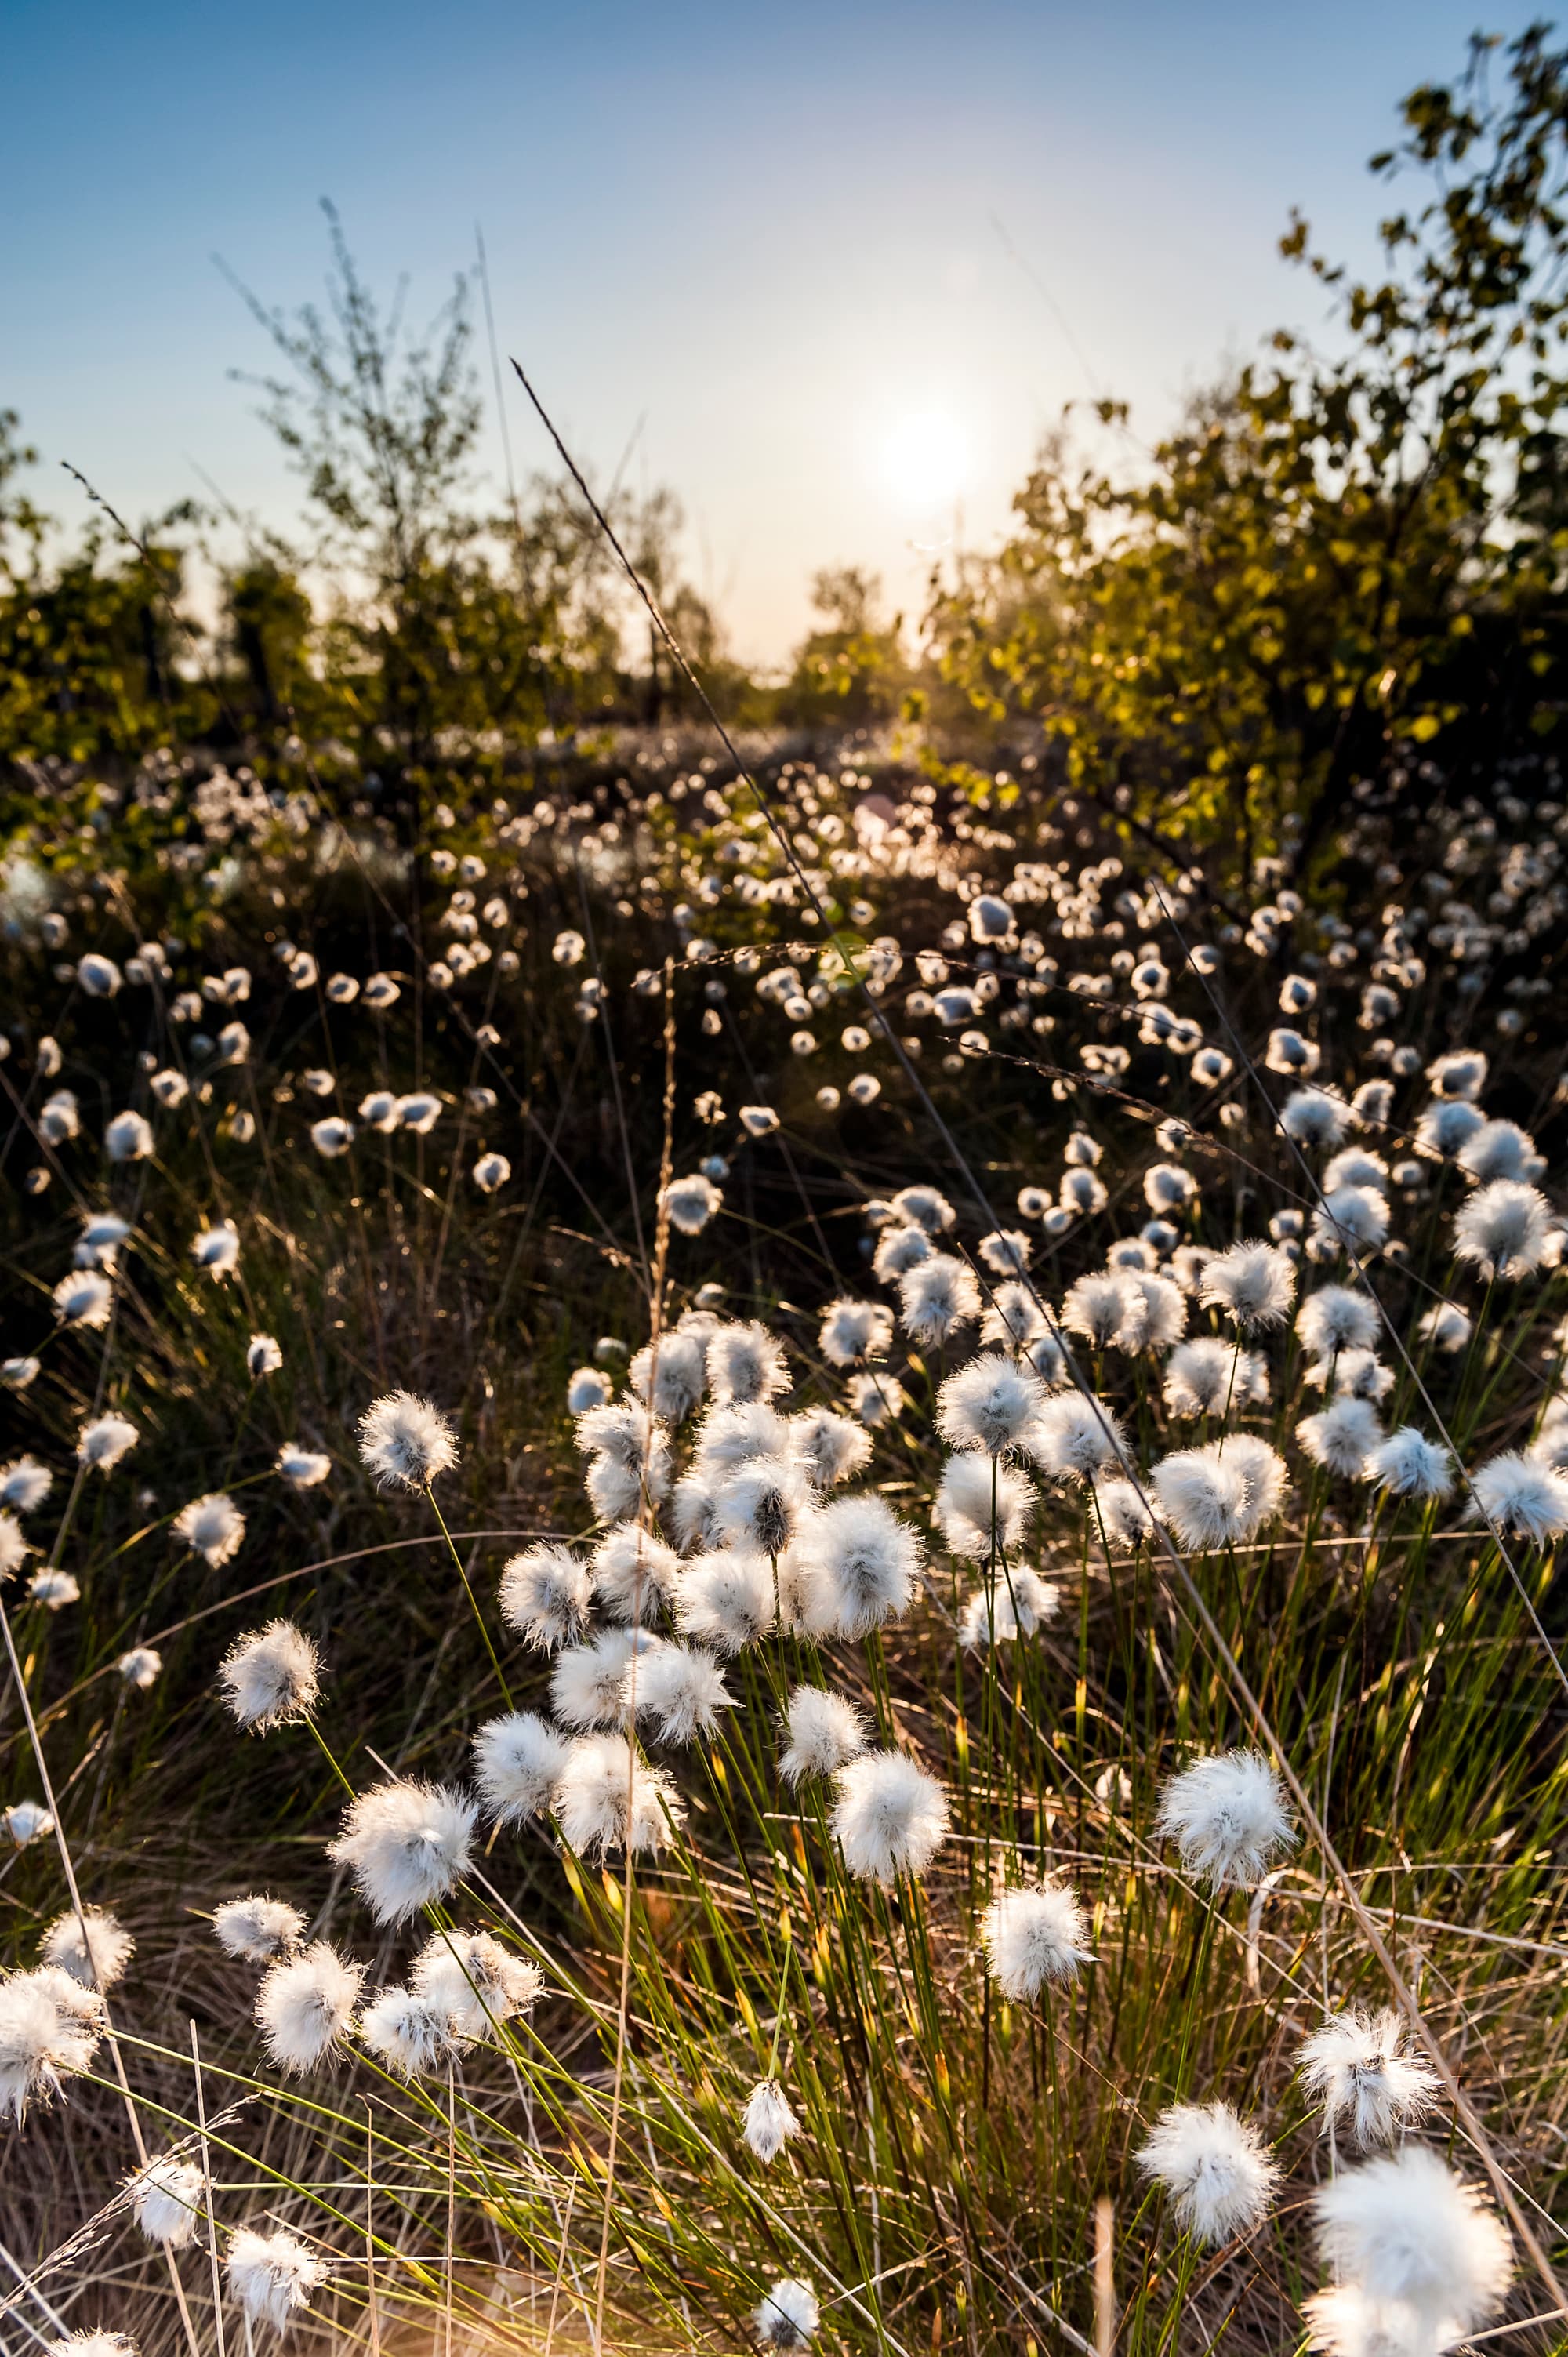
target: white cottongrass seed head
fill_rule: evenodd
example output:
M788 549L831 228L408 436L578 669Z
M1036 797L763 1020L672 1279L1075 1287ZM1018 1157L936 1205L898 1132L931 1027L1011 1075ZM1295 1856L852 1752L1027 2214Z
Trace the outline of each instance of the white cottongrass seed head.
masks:
M19 1523L10 1513L0 1511L0 1581L9 1578L21 1567L29 1549Z
M1053 1477L1079 1483L1090 1481L1102 1467L1121 1461L1126 1455L1126 1444L1119 1419L1101 1399L1066 1387L1047 1395L1027 1432L1025 1444L1035 1459Z
M1341 1286L1322 1286L1304 1298L1295 1318L1295 1330L1305 1348L1317 1359L1328 1360L1346 1349L1374 1349L1380 1327L1376 1309L1363 1294Z
M689 1562L682 1572L673 1600L676 1620L684 1634L725 1654L736 1654L761 1641L775 1625L777 1598L774 1573L767 1555L745 1550L726 1548L704 1553Z
M614 1620L651 1622L672 1596L681 1568L681 1556L664 1540L632 1520L614 1524L596 1544L589 1560L593 1598Z
M493 2037L499 2027L532 2010L544 1991L544 1976L538 1965L509 1950L490 1932L454 1930L436 1932L416 1954L411 1975L411 1988L446 2015L456 2036L470 2041Z
M1364 1478L1392 1495L1428 1501L1444 1498L1454 1487L1454 1462L1448 1448L1425 1437L1416 1426L1405 1425L1395 1429L1368 1452L1363 1469Z
M446 1895L470 1867L477 1804L454 1789L409 1779L394 1779L360 1793L345 1811L342 1834L328 1848L328 1855L349 1866L359 1891L379 1922L397 1923Z
M943 1346L961 1328L979 1318L983 1302L978 1284L968 1265L953 1255L934 1254L907 1269L899 1278L900 1318L911 1340L921 1348Z
M940 1783L910 1757L896 1750L869 1751L846 1763L836 1774L831 1824L851 1876L890 1887L901 1877L917 1878L925 1872L946 1839L950 1825L948 1803Z
M588 1566L570 1546L542 1541L507 1560L500 1577L499 1602L502 1620L533 1649L548 1652L575 1641L586 1626L593 1587Z
M394 2072L409 2081L438 2070L461 2051L463 2044L448 2009L436 1998L397 1985L387 1985L379 1989L361 2012L357 2031L363 2045Z
M789 1379L782 1346L759 1321L719 1325L707 1338L707 1369L709 1384L715 1401L722 1405L748 1405L769 1400L789 1388Z
M745 2142L756 2157L766 2164L776 2158L789 2138L800 2132L800 2124L779 2081L771 2077L758 2083L752 2091L744 2109L742 2130Z
M328 2279L328 2262L293 2233L281 2229L267 2235L253 2228L240 2228L231 2237L225 2262L225 2275L230 2297L252 2324L266 2323L281 2333L308 2305L311 2294Z
M1338 2279L1354 2287L1373 2309L1392 2312L1387 2320L1414 2326L1414 2345L1423 2350L1441 2349L1476 2330L1504 2299L1513 2267L1509 2234L1477 2190L1453 2172L1436 2152L1411 2144L1395 2156L1378 2158L1319 2188L1315 2199L1320 2255Z
M1300 2053L1304 2086L1323 2105L1325 2131L1344 2126L1360 2146L1391 2143L1398 2132L1421 2120L1433 2108L1441 2093L1441 2082L1429 2065L1404 2053L1402 2018L1390 2008L1371 2014L1352 2008L1335 2015L1305 2040Z
M127 2189L137 2229L149 2243L181 2249L192 2243L206 2204L206 2187L200 2167L170 2157L151 2161L129 2181Z
M384 1395L373 1403L359 1421L360 1457L381 1485L398 1484L414 1491L424 1489L457 1462L458 1452L455 1435L448 1418L434 1405L401 1389Z
M1070 1982L1090 1956L1082 1911L1073 1892L1058 1885L1044 1883L1037 1886L998 1889L984 1912L981 1932L992 1977L1004 1996L1016 2003L1033 2003L1047 1986Z
M246 1525L244 1516L226 1493L209 1493L188 1503L173 1519L172 1533L215 1569L231 1559L242 1542Z
M23 1456L0 1468L0 1505L18 1514L33 1512L44 1502L52 1489L54 1477L51 1470L29 1456Z
M883 1304L842 1297L830 1303L822 1317L818 1341L823 1355L832 1366L844 1368L886 1355L893 1343L893 1321L891 1313Z
M331 1472L331 1458L327 1453L306 1449L296 1440L284 1443L276 1460L276 1471L293 1489L303 1490L319 1486Z
M754 2314L753 2324L759 2342L765 2349L796 2352L808 2347L820 2324L820 2306L811 2285L802 2279L785 2277L776 2281L763 2298Z
M705 1176L698 1173L670 1181L660 1192L659 1207L667 1216L671 1226L684 1235L694 1235L702 1232L723 1207L723 1190Z
M238 1230L231 1222L226 1221L199 1232L192 1242L190 1251L197 1266L210 1275L221 1279L231 1275L238 1266L241 1250Z
M0 2119L8 2114L19 2126L31 2102L48 2103L59 2093L65 2081L90 2069L103 2025L96 1999L61 1972L16 1972L0 1982Z
M1249 1494L1243 1466L1232 1449L1209 1444L1203 1448L1175 1452L1155 1463L1150 1477L1159 1516L1184 1549L1204 1551L1241 1541L1247 1531Z
M499 1824L514 1824L548 1813L569 1750L568 1740L537 1713L519 1710L486 1722L474 1738L475 1776L486 1813Z
M1255 1884L1275 1857L1294 1844L1297 1833L1278 1773L1262 1752L1240 1748L1199 1759L1172 1778L1161 1793L1155 1832L1176 1842L1184 1867L1218 1886Z
M843 1695L822 1688L800 1686L791 1694L785 1707L783 1728L789 1739L778 1760L781 1776L792 1788L807 1777L828 1778L867 1749L868 1733L863 1713Z
M1045 1387L1032 1368L1023 1365L1000 1351L985 1351L945 1378L938 1393L936 1421L939 1435L950 1448L979 1451L996 1457L1025 1446L1046 1397Z
M1568 1530L1568 1477L1539 1459L1520 1451L1504 1452L1482 1464L1472 1476L1472 1511L1495 1529L1523 1539L1535 1547L1543 1547Z
M220 1946L231 1958L255 1964L267 1964L279 1955L291 1953L302 1943L306 1920L300 1910L263 1894L251 1894L219 1903L213 1913L213 1932Z
M1011 1553L1019 1545L1029 1514L1038 1501L1034 1483L1019 1469L970 1452L950 1458L939 1481L933 1502L933 1517L950 1552L973 1560L986 1560L997 1548Z
M1551 1227L1550 1207L1544 1196L1532 1185L1500 1178L1478 1189L1454 1214L1454 1250L1457 1258L1475 1265L1483 1277L1519 1281L1540 1268L1544 1263Z
M654 1648L627 1665L625 1690L628 1706L639 1721L650 1725L660 1742L678 1746L717 1734L721 1712L735 1706L718 1662L707 1651L671 1642Z
M280 1619L237 1640L220 1665L218 1676L226 1704L241 1727L262 1735L308 1716L320 1696L319 1657L315 1642L293 1622Z
M140 1438L138 1427L123 1415L110 1412L82 1425L78 1439L77 1457L83 1469L95 1469L106 1474L113 1469Z
M272 2064L288 2075L302 2075L342 2047L351 2029L365 1975L365 1966L344 1956L327 1941L317 1941L300 1950L277 1956L264 1973L255 1999L254 2016Z
M93 1270L75 1271L58 1281L51 1297L59 1318L62 1325L91 1330L101 1329L107 1325L113 1302L113 1289L108 1278Z
M811 1517L795 1551L797 1571L803 1583L805 1620L811 1629L853 1641L908 1610L921 1570L922 1548L918 1532L875 1494L857 1494L830 1501Z
M1177 2225L1201 2244L1217 2245L1254 2231L1262 2222L1280 2172L1260 2134L1225 2102L1202 2104L1177 2103L1161 2115L1136 2157L1140 2169L1165 2188Z
M1324 1410L1303 1419L1296 1425L1296 1437L1311 1461L1336 1476L1355 1478L1365 1476L1369 1455L1386 1437L1372 1403L1352 1395L1337 1395Z
M110 1910L89 1904L79 1913L70 1910L55 1918L47 1929L39 1950L41 1964L58 1968L83 1988L106 1993L122 1979L134 1953L135 1941Z
M557 1786L556 1813L563 1837L574 1851L598 1857L629 1846L634 1855L656 1856L668 1845L684 1813L671 1781L637 1758L631 1745L618 1733L585 1736L572 1744Z

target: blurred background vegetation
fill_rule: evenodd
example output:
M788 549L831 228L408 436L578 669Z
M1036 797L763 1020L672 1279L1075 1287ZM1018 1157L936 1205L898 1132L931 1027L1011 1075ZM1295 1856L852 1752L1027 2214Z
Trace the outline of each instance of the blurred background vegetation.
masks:
M1461 76L1412 91L1373 175L1389 191L1380 280L1357 284L1323 257L1298 220L1283 248L1333 293L1337 322L1325 351L1286 335L1200 396L1170 438L1146 448L1113 400L1064 418L1020 491L1006 544L938 568L923 615L884 614L875 579L851 566L822 572L813 586L819 620L780 677L757 677L726 652L723 625L682 573L681 509L670 492L597 487L620 535L732 725L782 733L884 732L895 752L954 780L1027 753L1036 788L1070 790L1123 822L1252 856L1273 847L1287 813L1310 856L1362 780L1435 763L1458 789L1487 791L1501 764L1552 748L1564 705L1563 564L1568 511L1562 427L1568 291L1564 137L1568 56L1539 25L1506 49L1478 37ZM540 750L591 753L617 728L672 726L693 717L693 699L629 597L582 500L564 479L487 491L474 457L482 417L477 333L483 285L463 277L428 333L413 339L364 284L330 207L328 299L285 317L247 301L273 337L278 371L255 390L303 484L302 522L293 539L188 500L133 531L110 512L73 547L24 492L22 421L0 418L0 758L21 812L38 775L124 769L159 748L200 747L274 783L307 759L316 784L375 793L384 808L497 784Z

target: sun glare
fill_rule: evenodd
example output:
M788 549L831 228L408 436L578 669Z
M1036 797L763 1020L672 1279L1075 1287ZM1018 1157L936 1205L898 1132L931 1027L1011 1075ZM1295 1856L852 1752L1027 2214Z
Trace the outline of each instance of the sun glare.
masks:
M902 502L929 508L948 506L957 498L966 479L969 454L968 437L950 414L935 408L906 413L893 419L883 444L882 472L888 490Z

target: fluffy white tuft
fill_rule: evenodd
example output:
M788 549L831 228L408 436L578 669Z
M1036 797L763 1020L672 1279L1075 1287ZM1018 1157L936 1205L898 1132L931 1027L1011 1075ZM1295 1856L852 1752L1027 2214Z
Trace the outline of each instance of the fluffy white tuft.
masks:
M1551 1227L1549 1203L1537 1188L1500 1178L1482 1187L1459 1208L1454 1218L1454 1248L1456 1257L1476 1265L1484 1277L1518 1281L1543 1265Z
M950 1821L947 1799L939 1781L904 1753L885 1750L866 1753L846 1763L837 1773L831 1824L851 1875L889 1887L901 1876L918 1877L926 1870L947 1837Z
M800 2124L788 2101L783 2087L777 2079L771 2078L759 2082L752 2091L743 2113L743 2136L748 2147L765 2164L772 2162L789 2138L800 2132Z
M456 2035L469 2041L493 2036L498 2027L532 2009L542 1993L545 1980L538 1965L511 1953L489 1932L453 1931L438 1932L420 1950L410 1975L413 1990L447 2017Z
M715 1532L723 1544L776 1557L788 1548L814 1507L814 1493L804 1467L794 1456L754 1457L725 1476L716 1489L713 1517Z
M1165 1366L1162 1385L1166 1406L1171 1415L1182 1420L1212 1414L1227 1417L1233 1411L1267 1402L1269 1395L1268 1372L1261 1356L1210 1336L1185 1341L1173 1350Z
M1127 1451L1120 1422L1103 1401L1069 1388L1047 1394L1025 1442L1032 1456L1054 1477L1081 1482L1090 1480L1103 1466L1120 1460Z
M650 1344L638 1351L629 1363L628 1379L637 1396L660 1417L671 1424L680 1424L702 1400L708 1378L706 1342L700 1333L678 1330L662 1333L656 1346Z
M1305 1350L1318 1359L1330 1359L1345 1349L1372 1349L1375 1345L1380 1327L1376 1310L1363 1294L1337 1286L1324 1286L1304 1298L1296 1315L1295 1330Z
M665 1212L671 1225L684 1235L699 1234L723 1206L723 1191L705 1176L698 1173L671 1181L661 1189L659 1199L660 1208Z
M831 1488L865 1469L870 1458L872 1446L864 1426L830 1408L820 1406L800 1412L789 1420L790 1445L814 1488L820 1491Z
M1204 2105L1177 2104L1162 2114L1137 2156L1139 2169L1166 2188L1178 2225L1201 2244L1217 2244L1253 2231L1262 2222L1280 2172L1258 2132L1228 2104L1219 2102Z
M125 1417L113 1413L93 1419L84 1424L80 1432L77 1449L78 1461L86 1469L97 1469L106 1474L114 1469L140 1438L138 1428Z
M53 1920L47 1929L39 1950L42 1964L63 1972L84 1989L106 1993L122 1979L134 1953L135 1941L109 1910L89 1905L80 1914L68 1910Z
M311 2069L341 2046L350 2031L365 1974L362 1965L341 1955L328 1942L317 1941L297 1953L274 1959L263 1977L255 2001L254 2015L272 2064L287 2074L299 2075Z
M951 1553L974 1560L987 1559L997 1548L1010 1553L1020 1544L1027 1519L1037 1500L1034 1483L1020 1470L971 1453L951 1458L944 1469L934 1498L932 1514Z
M786 1706L784 1727L789 1739L779 1760L780 1775L793 1787L806 1777L829 1777L866 1750L868 1738L865 1719L856 1707L842 1695L812 1687L800 1687L791 1695Z
M618 1627L607 1630L590 1642L564 1650L557 1657L552 1672L550 1693L555 1717L564 1725L577 1731L621 1725L626 1716L625 1673L645 1632Z
M919 1534L876 1495L861 1494L832 1501L811 1517L794 1553L794 1566L802 1585L803 1618L809 1630L854 1641L908 1610L922 1564Z
M686 1565L681 1575L674 1599L676 1620L685 1634L728 1654L737 1653L760 1641L772 1628L776 1615L775 1581L767 1557L746 1550L726 1549L700 1555Z
M1296 1436L1305 1454L1314 1463L1337 1475L1359 1478L1365 1474L1369 1455L1386 1437L1375 1409L1368 1400L1339 1394L1321 1412L1302 1419L1296 1426Z
M820 2321L820 2306L810 2285L800 2278L779 2278L765 2295L752 2319L758 2341L764 2348L788 2352L807 2349Z
M534 1544L509 1559L502 1570L499 1592L500 1615L510 1627L537 1651L552 1651L575 1640L581 1633L588 1615L592 1586L587 1565L567 1545L548 1542Z
M563 1836L572 1849L588 1855L602 1855L629 1846L635 1855L657 1856L669 1844L684 1813L671 1780L639 1760L625 1738L617 1734L582 1737L571 1746L557 1790L556 1810Z
M982 1451L994 1457L1028 1445L1028 1437L1046 1398L1045 1387L1032 1368L1019 1363L998 1351L981 1354L944 1379L937 1397L936 1424L940 1436L952 1449Z
M1441 2083L1432 2069L1402 2051L1403 2022L1390 2009L1372 2015L1351 2009L1334 2016L1305 2041L1301 2052L1303 2084L1324 2106L1325 2128L1345 2125L1360 2146L1391 2142L1396 2132L1423 2118L1438 2098Z
M96 1997L65 1972L46 1970L14 1974L0 1982L0 2119L8 2114L20 2125L31 2101L48 2102L60 2089L63 2081L90 2068L102 2027L102 2009Z
M960 1329L981 1316L981 1297L978 1283L965 1263L950 1254L933 1254L905 1271L899 1279L900 1318L908 1335L921 1348L940 1347Z
M359 1890L379 1921L395 1923L446 1895L469 1868L477 1804L454 1790L411 1780L398 1780L376 1786L357 1797L345 1812L342 1835L328 1848L328 1855L349 1865Z
M205 2206L206 2186L200 2168L168 2157L150 2162L131 2179L127 2189L136 2226L150 2244L166 2244L176 2250L188 2246L193 2240Z
M1155 1828L1159 1835L1176 1839L1186 1869L1207 1877L1215 1886L1255 1884L1275 1856L1294 1843L1296 1832L1279 1775L1263 1755L1254 1750L1237 1749L1198 1760L1173 1778L1162 1792Z
M1412 1425L1399 1427L1369 1451L1363 1470L1365 1478L1393 1495L1411 1496L1424 1500L1439 1499L1450 1493L1454 1483L1453 1459L1447 1448L1428 1439Z
M218 1675L226 1703L241 1727L262 1734L308 1716L320 1697L319 1660L315 1643L292 1622L280 1619L239 1639L220 1665Z
M1522 1537L1535 1546L1543 1546L1568 1529L1568 1478L1546 1464L1518 1451L1499 1454L1478 1468L1473 1477L1474 1508L1492 1527Z
M362 1459L381 1485L398 1484L414 1491L428 1487L435 1478L456 1464L458 1454L455 1433L446 1416L432 1404L401 1389L376 1400L360 1419L359 1438Z
M265 2322L282 2332L295 2315L307 2308L311 2293L328 2279L328 2263L293 2234L282 2229L268 2235L249 2228L241 2228L231 2238L225 2266L229 2295L252 2323Z
M1321 2255L1337 2276L1352 2284L1369 2301L1413 2312L1428 2348L1438 2348L1472 2331L1502 2302L1511 2274L1511 2246L1507 2231L1476 2190L1454 2174L1437 2154L1419 2146L1409 2146L1396 2156L1377 2158L1320 2188L1315 2198Z
M983 1918L982 1933L992 1977L1006 1997L1020 2004L1033 2002L1046 1986L1075 1979L1080 1964L1090 1960L1086 1929L1079 1902L1072 1892L1057 1885L1045 1884L1033 1888L1002 1889L993 1898Z
M886 1355L893 1341L893 1320L890 1311L880 1303L841 1297L830 1303L822 1317L819 1339L823 1356L835 1367L844 1368Z
M534 1712L514 1712L484 1723L474 1738L475 1772L485 1811L499 1824L518 1824L531 1816L545 1814L552 1806L555 1786L564 1766L569 1747L559 1732Z
M231 1560L243 1539L246 1519L225 1493L209 1493L188 1503L173 1520L173 1534L214 1568Z
M712 1737L718 1730L720 1711L735 1706L719 1665L711 1653L681 1643L660 1645L628 1665L623 1691L628 1714L633 1707L639 1721L650 1721L660 1742L676 1745L689 1744L698 1736Z

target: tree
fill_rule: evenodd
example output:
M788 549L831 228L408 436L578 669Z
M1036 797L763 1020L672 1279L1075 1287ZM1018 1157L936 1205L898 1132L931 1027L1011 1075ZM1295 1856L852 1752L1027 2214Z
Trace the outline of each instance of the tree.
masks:
M930 622L942 673L993 727L1028 715L1040 721L1074 783L1151 824L1217 837L1275 834L1287 810L1301 813L1309 845L1335 819L1355 782L1412 746L1484 780L1507 753L1552 732L1565 694L1562 560L1568 539L1561 427L1568 316L1568 58L1537 24L1510 46L1501 94L1488 88L1496 43L1477 38L1455 86L1423 85L1403 102L1402 140L1370 164L1380 178L1423 175L1428 193L1380 223L1385 271L1374 284L1354 282L1315 253L1298 219L1281 244L1335 295L1341 340L1326 356L1282 330L1269 356L1203 398L1133 477L1075 457L1065 434L1049 443L1015 503L1021 528L992 565L934 598ZM1102 425L1124 423L1122 408L1101 404Z
M812 578L811 603L822 622L796 650L791 676L781 699L785 717L800 723L863 726L890 717L897 712L908 673L900 644L900 617L885 628L876 621L881 586L877 577L853 565L820 570Z

